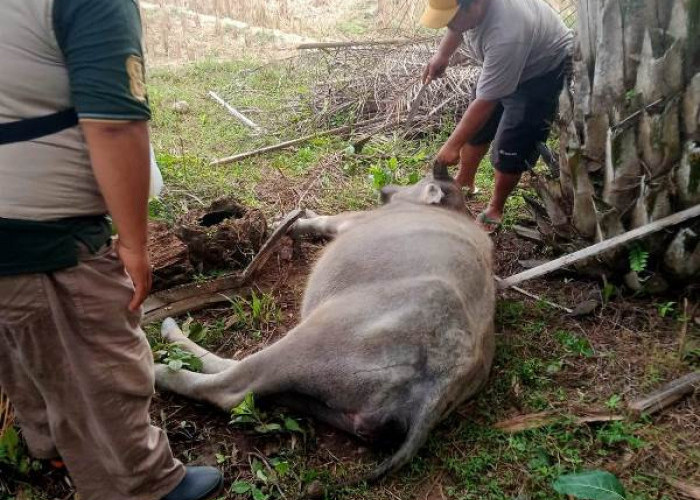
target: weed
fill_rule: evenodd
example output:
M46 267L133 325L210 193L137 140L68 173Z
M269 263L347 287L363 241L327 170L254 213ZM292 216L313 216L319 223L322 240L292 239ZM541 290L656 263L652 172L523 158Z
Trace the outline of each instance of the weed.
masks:
M617 410L620 406L620 404L622 400L621 396L617 394L613 394L605 403L606 408L607 408L612 411Z
M611 283L607 282L604 286L601 292L602 296L602 301L605 306L610 302L610 299L618 294L617 288Z
M645 446L645 442L635 435L635 431L639 429L639 425L622 421L615 421L601 427L597 432L597 439L606 445L613 447L622 444L630 446L633 449L639 449Z
M419 181L422 176L421 172L414 168L417 162L425 160L425 154L421 152L416 155L410 160L400 162L396 156L392 156L387 160L382 160L371 165L368 170L369 174L369 178L374 188L379 189L389 184L402 185L407 185L414 184Z
M306 432L299 425L297 421L280 413L270 417L268 414L262 411L255 405L255 401L253 393L249 391L241 403L231 410L231 424L235 425L244 426L252 425L255 431L262 434L277 432L287 432L303 434Z
M666 317L672 314L675 310L676 302L671 301L657 304L657 311L660 317Z
M152 347L154 361L160 363L166 364L171 370L176 371L183 369L195 372L201 372L203 365L202 360L191 352L184 350L178 343L159 343Z
M649 256L649 252L644 249L641 245L636 244L631 247L629 254L629 262L631 271L640 272L646 270Z
M567 353L577 356L588 357L592 357L594 353L589 341L585 338L565 330L559 330L555 332L555 336L562 345Z
M235 314L230 317L225 326L227 328L234 327L250 331L255 338L259 338L262 332L270 329L281 320L281 312L275 301L274 297L268 293L257 293L253 291L249 300L239 296L235 299L228 299Z
M496 319L499 324L505 326L510 326L519 324L525 309L525 305L522 302L514 300L502 300L497 303L496 315Z
M31 459L28 454L24 443L21 439L17 429L13 426L9 426L0 437L0 469L4 466L21 475L25 475L31 471L35 471L41 469L41 462Z

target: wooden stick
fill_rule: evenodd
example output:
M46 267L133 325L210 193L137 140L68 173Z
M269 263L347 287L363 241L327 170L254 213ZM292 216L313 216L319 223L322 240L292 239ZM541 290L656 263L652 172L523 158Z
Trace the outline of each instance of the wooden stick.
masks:
M697 485L669 477L664 478L668 483L671 486L677 490L683 495L691 499L696 500L700 500L700 485Z
M296 220L305 215L305 210L294 210L285 217L243 272L222 277L205 283L185 285L156 293L148 297L144 305L144 317L142 323L147 324L164 319L169 316L176 316L183 313L200 309L212 304L224 302L233 295L239 295L251 288L248 284L254 275L262 268L274 251L281 239Z
M430 82L423 83L419 90L417 95L411 104L406 124L407 128L410 128L416 113L423 99L424 95L427 90L428 86Z
M530 279L542 276L585 259L595 256L622 245L691 219L700 216L700 204L630 231L551 261L540 266L522 272L498 281L499 288L505 289Z
M521 415L497 423L492 427L507 433L516 433L539 428L559 422L567 422L569 421L578 425L625 420L624 415L614 414L601 410L595 410L579 415L575 415L571 416L558 414L551 411Z
M696 371L670 382L657 391L648 396L633 402L629 404L628 408L634 414L639 415L643 413L651 414L663 410L683 397L693 392L700 387L700 371Z
M370 46L393 45L407 45L434 40L436 37L421 37L423 38L411 39L404 38L400 39L393 39L369 41L355 41L333 42L316 42L304 43L297 45L296 50L326 49L354 47Z
M223 106L230 114L240 120L244 124L249 127L259 132L262 132L262 128L223 100L219 95L212 91L209 91L209 95L217 102Z
M558 304L542 298L535 294L516 286L511 286L510 289L516 292L538 301L542 302L552 307L563 311L569 314L573 314L573 310Z
M283 149L304 143L315 138L330 135L337 135L352 131L355 128L380 121L382 119L371 119L350 125L342 126L308 135L273 145L215 160L209 163L210 166L215 166L228 164L262 154Z

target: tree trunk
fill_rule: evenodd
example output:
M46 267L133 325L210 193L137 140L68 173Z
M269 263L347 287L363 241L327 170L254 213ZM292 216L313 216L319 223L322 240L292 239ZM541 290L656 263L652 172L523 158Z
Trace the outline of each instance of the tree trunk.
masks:
M556 177L538 177L535 183L541 201L528 200L540 230L554 244L569 251L609 238L700 203L700 0L578 0L578 20L573 83L561 95L559 131L559 166ZM700 276L700 220L645 240L636 251L650 256L644 275L652 273L666 281L696 282ZM589 265L599 272L626 277L625 281L634 288L640 283L640 275L630 270L629 249L623 249Z

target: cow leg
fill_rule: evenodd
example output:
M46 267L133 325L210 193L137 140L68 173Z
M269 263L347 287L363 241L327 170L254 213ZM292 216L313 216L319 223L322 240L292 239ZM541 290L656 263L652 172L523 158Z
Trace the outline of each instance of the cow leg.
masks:
M354 225L360 220L366 217L366 212L348 212L332 216L320 216L307 211L310 216L296 221L290 230L290 236L297 238L302 236L309 235L332 238L345 231Z
M296 366L287 362L290 351L283 339L275 344L240 361L220 360L225 362L230 361L229 366L220 371L212 373L199 373L182 370L173 371L167 366L159 363L155 367L156 384L159 388L180 394L187 397L211 403L227 411L239 404L248 392L252 392L257 396L263 397L283 393L293 386Z
M196 356L201 359L203 365L202 372L205 374L211 374L220 372L232 366L238 362L236 361L219 357L203 348L185 336L181 329L178 326L174 319L170 318L166 318L162 323L161 332L162 337L169 343L175 343Z

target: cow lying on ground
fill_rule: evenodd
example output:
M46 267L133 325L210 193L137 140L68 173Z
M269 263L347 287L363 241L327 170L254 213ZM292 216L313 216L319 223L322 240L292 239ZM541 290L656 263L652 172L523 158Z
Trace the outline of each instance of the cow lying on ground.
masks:
M490 240L464 213L464 198L443 167L435 167L433 175L410 187L386 187L382 193L383 207L368 211L299 219L291 229L292 235L316 234L335 238L314 267L305 290L300 323L279 341L239 361L217 357L187 339L171 318L164 321L162 330L165 338L200 356L204 364L203 373L173 371L164 365L156 365L156 384L161 388L216 405L227 411L240 403L248 392L314 417L368 441L387 436L399 437L401 444L393 455L377 467L368 479L374 479L407 463L424 443L435 424L463 401L475 394L487 379L494 351L493 323L495 299Z

